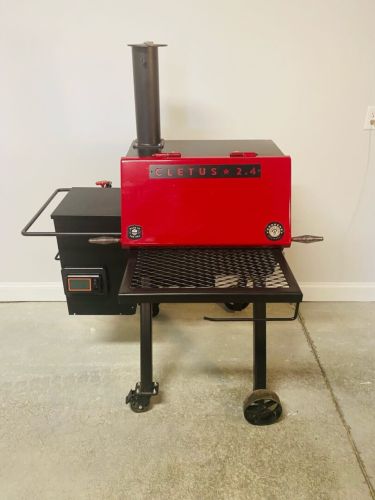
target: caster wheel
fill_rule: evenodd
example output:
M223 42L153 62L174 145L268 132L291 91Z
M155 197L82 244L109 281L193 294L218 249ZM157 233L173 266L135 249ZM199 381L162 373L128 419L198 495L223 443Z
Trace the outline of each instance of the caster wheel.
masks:
M130 407L133 412L137 413L141 413L147 411L149 408L149 401L147 402L134 400L130 402Z
M135 389L130 391L126 398L126 404L130 404L130 407L133 412L137 413L146 412L149 408L151 395L149 394L140 393L139 383L137 384Z
M160 310L159 304L155 304L157 303L153 304L152 305L152 317L156 317L159 314Z
M141 392L141 384L138 382L135 387L135 389L131 389L125 399L126 404L130 404L131 410L136 413L140 413L145 412L150 409L150 403L151 397L156 396L159 391L159 385L157 382L153 382L152 387L150 392Z
M280 417L282 413L282 408L279 397L274 392L264 389L260 389L252 392L246 399L243 404L244 418L250 423L254 425L269 425L277 421Z
M225 303L225 306L228 310L233 311L241 311L246 308L249 304L250 303L245 303L227 302L229 303Z

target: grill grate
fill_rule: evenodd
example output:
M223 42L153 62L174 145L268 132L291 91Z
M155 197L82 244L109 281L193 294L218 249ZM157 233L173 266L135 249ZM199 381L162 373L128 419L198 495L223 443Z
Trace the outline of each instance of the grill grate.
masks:
M279 262L280 251L267 248L153 248L139 249L130 283L130 289L167 289L180 288L205 289L209 288L224 289L232 288L243 289L289 289L291 285Z

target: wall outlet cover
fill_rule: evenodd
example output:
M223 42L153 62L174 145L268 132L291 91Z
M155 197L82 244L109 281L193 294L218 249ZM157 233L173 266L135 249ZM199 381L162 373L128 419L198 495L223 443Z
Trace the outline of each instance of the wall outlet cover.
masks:
M365 119L364 128L366 130L375 130L375 105L373 106L368 106Z

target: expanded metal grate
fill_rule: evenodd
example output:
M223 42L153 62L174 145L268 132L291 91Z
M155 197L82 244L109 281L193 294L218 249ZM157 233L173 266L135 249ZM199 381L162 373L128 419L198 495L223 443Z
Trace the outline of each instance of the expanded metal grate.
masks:
M281 255L281 251L265 248L153 248L139 249L130 283L130 289L160 289L187 288L200 289L215 288L224 289L231 288L254 289L288 289L290 285L277 257Z

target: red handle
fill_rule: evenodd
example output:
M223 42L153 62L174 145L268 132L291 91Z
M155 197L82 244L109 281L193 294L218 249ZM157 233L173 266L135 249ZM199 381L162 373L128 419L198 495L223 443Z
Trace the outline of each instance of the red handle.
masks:
M100 180L96 182L97 187L98 186L101 186L103 188L111 188L112 186L112 181L106 180Z
M175 158L179 158L181 157L181 153L179 152L170 152L166 153L155 153L151 156L157 159L167 159L171 158L171 159Z
M232 157L256 157L257 155L258 154L254 152L250 152L244 151L246 152L238 151L232 151L229 156Z

